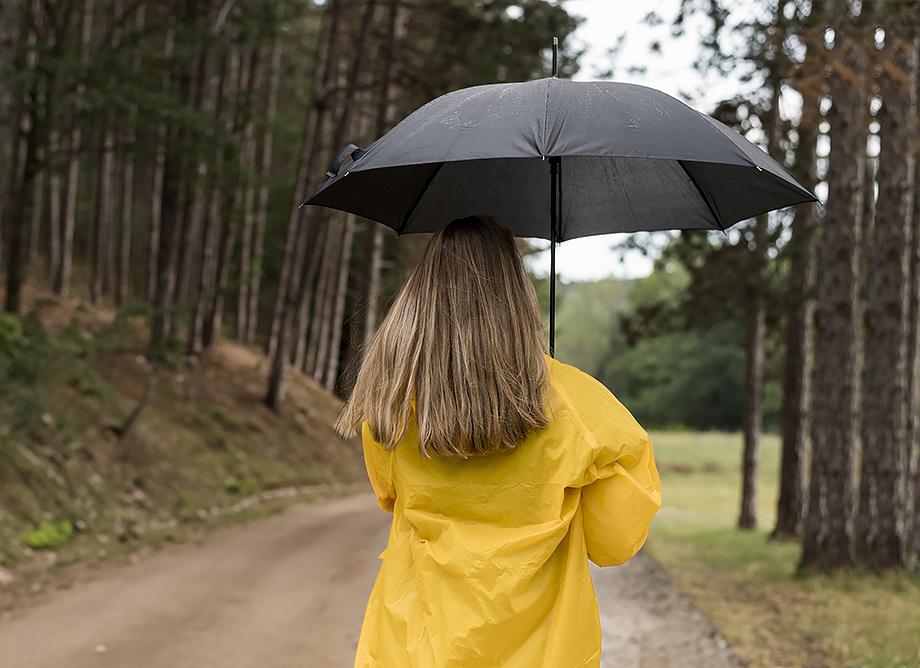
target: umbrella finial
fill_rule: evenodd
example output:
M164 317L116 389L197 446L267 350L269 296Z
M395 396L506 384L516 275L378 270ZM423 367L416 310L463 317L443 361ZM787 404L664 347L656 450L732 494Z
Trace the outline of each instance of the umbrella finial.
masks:
M558 78L558 37L553 37L553 45L552 68L552 74L553 78Z

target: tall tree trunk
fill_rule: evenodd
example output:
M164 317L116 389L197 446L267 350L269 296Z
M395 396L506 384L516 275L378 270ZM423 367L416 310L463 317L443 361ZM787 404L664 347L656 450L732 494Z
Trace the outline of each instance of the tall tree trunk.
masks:
M857 563L874 572L901 568L904 562L906 481L908 465L907 432L909 304L909 253L912 231L914 165L912 125L917 106L911 99L911 86L916 67L912 37L890 23L885 28L885 46L881 53L879 86L883 103L878 115L881 144L878 175L878 195L872 251L871 281L868 301L865 386L863 396L862 453L859 504L855 536L855 555Z
M109 251L114 223L114 207L115 193L114 180L115 176L114 133L110 124L104 131L103 145L101 152L101 164L98 193L97 214L94 237L93 268L93 280L91 294L92 303L99 304L104 293L110 268L108 261Z
M236 337L238 341L245 342L248 329L249 305L249 288L252 280L251 271L252 242L255 220L255 185L254 180L256 155L255 122L251 110L247 109L243 133L241 161L241 171L246 184L243 205L243 223L241 232L239 280L236 326ZM255 94L261 89L262 71L262 59L256 47L252 54L252 72L249 89Z
M169 126L163 121L158 124L156 131L157 142L155 163L153 171L153 180L151 193L150 220L148 231L148 250L149 248L147 279L148 279L147 290L148 302L152 304L156 301L159 282L159 250L161 246L161 235L163 219L163 205L167 141L170 131ZM175 41L175 29L171 28L165 33L163 55L164 59L168 60L172 58ZM164 94L169 91L169 75L165 73L163 84Z
M43 214L42 197L44 174L42 167L44 162L45 146L40 141L35 147L35 154L32 158L36 164L36 172L30 185L29 202L30 215L28 227L24 230L27 234L27 252L23 264L23 280L25 276L24 268L34 263L38 253L38 245ZM28 41L30 52L27 58L27 69L34 72L39 57L37 48L38 34L46 32L43 8L37 0L32 0L29 21ZM30 106L29 117L32 126L44 126L47 121L43 113L47 106L45 80L39 80L33 84L28 104Z
M4 264L3 233L5 216L8 212L8 176L14 169L12 161L8 162L7 157L12 137L11 116L11 93L7 83L16 45L19 21L18 16L19 0L0 0L0 270Z
M310 321L308 344L303 368L308 375L316 377L318 369L325 370L324 360L320 357L324 339L328 337L329 321L331 314L331 302L333 298L335 278L338 272L337 263L342 234L342 228L337 213L335 219L328 223L325 247L323 251L319 277L314 294L312 314ZM295 360L294 367L300 367L299 360ZM322 382L321 376L317 381Z
M831 152L827 177L828 191L821 263L821 281L816 318L815 369L813 403L812 458L808 503L804 525L801 569L828 573L852 565L851 545L854 504L854 478L862 323L860 301L860 275L865 186L864 182L865 150L867 138L867 57L864 46L868 37L852 24L841 24L837 28L829 81L833 103L829 114Z
M330 223L330 244L329 252L324 261L314 312L314 320L319 314L319 321L311 327L310 346L306 368L308 373L315 376L321 383L327 367L328 339L330 333L337 272L335 261L340 256L339 248L345 228L340 218ZM352 110L355 105L358 81L364 68L364 59L376 9L376 0L368 0L365 5L356 49L344 77L340 73L339 78L344 78L344 92L338 102L332 144L336 152L345 142L345 137L352 127ZM302 314L309 313L306 303L311 300L310 283L305 283L307 290L303 294ZM310 212L324 221L329 214L326 210L320 209ZM345 61L340 61L337 66L342 70Z
M353 320L354 335L350 339L344 358L344 373L339 391L344 396L350 394L365 352L373 338L379 317L380 278L384 247L384 225L371 221L366 221L363 237L363 252L362 271L359 275L359 294ZM373 129L374 139L385 134L391 125L394 113L393 90L396 68L394 43L402 38L405 28L406 9L399 6L399 0L387 0L388 10L386 36L381 44L378 59L381 63Z
M265 228L269 193L268 180L271 174L273 147L273 137L272 126L276 115L281 63L281 49L280 38L276 36L272 45L266 112L265 130L263 135L260 171L260 184L252 252L251 284L248 293L248 307L247 328L244 343L250 345L254 343L257 329Z
M739 529L754 529L757 525L758 477L760 440L762 429L762 398L766 319L766 295L768 287L767 264L768 214L756 217L754 225L755 250L750 257L751 266L746 288L748 295L747 332L745 349L746 363L743 426L744 445L743 449L741 506L738 523ZM767 78L771 91L770 106L763 115L762 121L769 153L781 161L778 153L782 131L782 127L779 115L782 79L785 74L785 63L776 58L770 65ZM785 38L786 20L784 14L786 0L781 0L776 5L775 22L777 28L770 38L776 41L774 48L777 53L782 53L782 42Z
M221 232L220 252L217 258L216 291L211 298L203 330L203 346L210 347L220 334L225 300L225 293L228 287L233 251L238 223L237 208L238 196L238 184L234 183L230 188L230 193L216 188L213 193L210 215L216 228L220 229L220 220L226 221ZM250 72L250 60L247 55L245 64L241 62L240 56L237 52L230 62L230 83L227 100L230 106L225 121L225 131L230 135L239 124L236 117L238 92L248 89ZM222 153L218 156L218 170L222 169L225 157Z
M25 201L28 196L25 174L26 169L20 169L20 165L28 168L29 139L33 134L32 125L23 101L16 100L20 109L13 126L16 130L11 138L12 148L10 176L8 191L9 206L3 228L0 233L4 241L2 245L5 255L3 264L6 272L6 288L5 311L18 314L20 306L20 293L22 277L22 245L26 206Z
M60 140L58 130L54 130L49 133L48 144L48 165L49 163L47 190L45 194L48 204L48 228L46 265L48 277L53 281L59 270L61 259L61 243L62 183L61 176L57 169L60 152Z
M344 241L345 226L341 214L335 224L334 235L333 258L330 263L330 269L326 284L326 289L321 301L317 300L317 305L322 307L319 315L320 327L316 355L311 374L318 382L323 383L328 365L328 359L331 353L330 336L332 330L337 284L341 269L339 263L342 253L342 245ZM345 270L347 278L347 265Z
M82 146L82 137L81 120L78 107L80 99L85 95L86 86L81 75L76 90L76 102L72 104L68 113L71 123L68 151L68 162L65 204L61 234L61 256L58 275L55 279L55 292L62 297L69 297L72 270L74 235L76 220L76 204L79 174L79 159ZM92 33L94 0L84 0L81 33L80 59L85 64L89 59L89 49Z
M208 185L209 161L204 151L200 151L196 163L191 203L184 227L177 286L176 303L185 304L197 298L200 272L200 251L202 244L202 224L208 204ZM198 97L198 111L207 116L212 116L216 108L218 95L221 85L221 69L217 63L218 56L214 52L220 47L210 46L201 57L198 78L201 87ZM213 137L215 129L213 125L204 132L205 141ZM220 157L224 156L222 146L217 151ZM203 305L199 302L194 310L199 311ZM217 164L215 172L221 167Z
M187 211L187 176L191 166L179 148L188 142L190 131L185 127L171 127L168 132L163 173L163 182L160 236L156 271L157 279L150 336L151 354L158 355L174 336L174 312L178 272L180 260L180 243ZM199 53L190 66L181 74L179 87L180 97L189 108L195 108L200 94L198 77L204 53ZM178 18L179 23L193 24L197 21L199 7L196 0L189 0Z
M331 324L332 330L329 339L329 353L324 385L328 391L332 392L335 388L338 378L338 371L341 358L341 348L347 290L351 264L351 260L355 222L355 216L350 214L345 217L345 226L339 265L339 273L336 286Z
M185 231L185 246L187 251L183 257L182 283L179 288L180 301L184 302L194 298L195 303L189 328L187 350L192 355L200 354L202 346L202 331L204 314L211 299L209 292L213 287L214 262L219 224L210 214L202 232L202 227L206 214L218 195L216 190L207 183L209 163L203 151L198 159L190 222ZM206 81L202 111L210 114L215 111L219 93L222 88L226 98L230 84L227 78L222 81L222 75L232 76L231 60L239 57L235 52L229 52L226 59L228 66L225 72L218 64L214 46L205 57L205 66L202 75ZM212 139L216 126L226 125L225 116L230 113L227 107L232 103L224 100L218 118L213 120L214 125L207 131L206 136ZM217 150L216 171L220 168L224 150L222 143ZM197 273L193 263L197 259Z
M38 153L43 137L42 119L40 115L39 86L37 78L33 77L27 89L16 95L16 106L19 110L13 142L13 156L11 162L9 196L10 203L8 219L5 224L7 240L3 245L6 251L6 288L5 311L18 314L21 307L21 293L26 263L25 235L31 220L32 208L35 204L34 184L38 171ZM35 35L33 31L29 36L29 48L26 56L17 58L14 66L35 71L39 54ZM33 0L30 19L43 11Z
M134 176L135 170L136 130L138 110L137 104L132 104L124 133L124 141L126 153L124 163L124 176L122 198L121 221L119 241L118 278L116 293L116 304L120 306L127 300L131 270L131 257L134 197ZM136 11L135 25L138 31L144 28L146 17L146 4L140 3ZM137 54L132 61L132 71L135 76L139 76L141 69L141 59Z
M337 51L340 34L340 24L343 4L342 0L330 0L327 4L323 16L325 26L326 42L318 41L312 100L295 182L294 195L287 228L283 257L268 344L268 356L274 359L278 351L280 329L283 313L287 303L288 291L300 285L299 272L291 272L295 265L303 266L303 258L296 258L295 252L299 245L296 241L297 231L310 224L303 224L300 206L309 191L309 187L316 182L316 173L322 154L325 122L329 105L328 94L334 63L332 57ZM293 326L296 310L284 321L289 327ZM277 382L283 383L283 374L272 374ZM283 391L270 390L270 396L283 395ZM283 339L290 344L293 337L287 336ZM287 359L290 351L286 349L282 357ZM270 401L268 405L274 405L275 401ZM281 405L279 400L277 404L279 410Z
M751 296L750 313L748 317L746 344L746 364L743 427L744 444L742 466L742 485L741 506L738 523L739 529L754 529L757 525L757 506L758 494L757 483L762 416L762 393L766 312L765 301L762 291L763 281L759 280L760 286ZM766 236L766 229L759 233L758 254L762 254L765 260L765 253L761 246ZM756 224L758 228L765 228L767 223L766 216L761 216ZM765 268L761 267L757 269L761 279Z
M312 137L305 143L301 163L303 180L295 184L295 195L289 220L288 241L294 238L293 242L286 246L285 255L289 268L286 273L282 266L282 278L279 284L279 295L283 294L281 314L275 327L274 317L269 347L274 348L266 402L275 412L280 412L285 394L284 368L290 358L290 348L295 317L302 304L308 299L308 292L312 279L301 281L309 231L321 231L323 226L323 216L309 217L307 224L300 225L299 206L307 189L316 183L319 172L318 166L323 154L322 148L327 115L329 111L328 93L334 66L333 56L337 50L343 4L341 0L328 0L323 18L328 17L328 36L322 57L324 64L320 69L318 57L317 74L314 79L313 118ZM291 232L292 225L297 233ZM316 266L312 260L309 266ZM317 247L314 243L314 256Z
M772 536L779 539L800 538L804 513L807 414L809 406L812 364L812 334L815 308L813 294L815 288L817 239L815 232L817 209L814 204L805 204L796 208L792 225L793 236L788 246L790 257L790 292L788 299L790 310L785 332L786 348L784 367L782 415L782 445L781 466L775 527ZM820 120L816 91L806 88L802 91L803 111L798 130L799 144L796 150L797 174L802 184L813 190L816 184L816 153L817 127Z
M27 265L34 265L38 256L43 218L45 211L45 201L44 194L47 170L40 167L35 176L32 186L32 202L29 231L29 239L27 259ZM43 167L47 165L47 152L44 147L38 146L36 160L38 164ZM44 116L44 101L40 95L36 110L36 116ZM42 110L38 111L40 106Z
M61 244L62 182L58 167L60 156L60 135L53 120L49 120L49 128L47 152L46 157L48 169L47 189L43 196L47 200L48 212L48 226L46 268L47 275L53 282L58 273L60 265ZM46 102L45 117L49 119L55 119L54 111L56 107L56 99L55 80L54 76L48 76L48 91Z
M293 321L297 309L309 304L304 294L315 279L315 271L321 263L321 251L324 247L328 226L319 221L308 221L307 225L298 230L296 241L298 245L293 254L295 259L294 274L301 276L301 286L291 286L287 293L287 300L283 311L281 332L275 357L272 360L266 404L276 412L280 413L286 389L284 381L284 371L288 363L295 330ZM312 241L309 251L309 258L306 257L308 241Z
M912 223L910 309L910 332L908 342L908 427L907 446L910 471L908 478L908 494L907 505L909 509L907 524L908 539L907 544L908 558L920 560L920 450L918 420L918 402L920 402L920 360L917 353L920 348L920 163L920 148L914 152L915 164L913 187L914 193ZM920 66L917 67L914 79L914 102L920 107ZM914 45L918 65L920 65L920 38L915 38ZM920 134L920 127L914 126L914 132Z

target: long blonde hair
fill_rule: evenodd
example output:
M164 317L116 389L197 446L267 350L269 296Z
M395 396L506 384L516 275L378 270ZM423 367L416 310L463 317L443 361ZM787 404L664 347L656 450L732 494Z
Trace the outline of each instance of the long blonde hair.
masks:
M540 313L534 288L527 276L511 233L489 217L474 216L453 221L433 236L388 313L369 348L353 392L334 427L344 436L351 435L366 420L373 438L391 451L404 439L413 416L417 426L419 450L427 458L432 450L442 455L463 457L507 450L548 424L547 384L548 374Z

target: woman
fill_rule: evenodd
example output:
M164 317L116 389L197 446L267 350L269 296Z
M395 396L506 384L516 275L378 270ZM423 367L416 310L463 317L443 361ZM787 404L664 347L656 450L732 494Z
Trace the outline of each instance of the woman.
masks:
M372 342L352 395L335 427L347 435L362 425L367 471L381 507L394 514L387 550L366 611L355 664L359 668L555 668L600 666L601 631L588 560L602 566L618 565L632 557L646 540L650 520L660 506L660 484L647 434L603 385L578 370L545 356L539 306L511 234L491 219L477 216L451 222L432 238Z

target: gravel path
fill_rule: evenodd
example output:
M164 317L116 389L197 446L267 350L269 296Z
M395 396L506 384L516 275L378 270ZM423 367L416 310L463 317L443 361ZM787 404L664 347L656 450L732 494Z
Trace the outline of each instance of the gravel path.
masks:
M352 663L364 607L378 567L377 556L385 546L390 516L378 510L372 496L365 494L344 499L295 506L280 515L215 533L197 544L170 547L130 565L104 567L90 580L28 602L0 620L0 664L5 668L267 668L316 666L349 668ZM737 668L740 664L708 622L687 602L651 560L641 554L623 567L594 570L604 633L604 668Z

